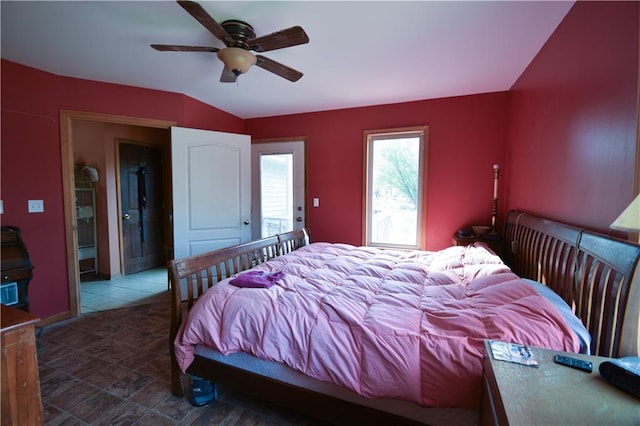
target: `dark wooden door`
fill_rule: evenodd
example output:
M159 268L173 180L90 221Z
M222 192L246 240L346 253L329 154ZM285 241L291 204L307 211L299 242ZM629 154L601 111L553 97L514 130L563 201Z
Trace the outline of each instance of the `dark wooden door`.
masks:
M123 238L123 248L124 270L125 275L149 269L163 265L164 261L163 203L162 154L160 149L134 144L120 143L120 170L122 210L121 215Z

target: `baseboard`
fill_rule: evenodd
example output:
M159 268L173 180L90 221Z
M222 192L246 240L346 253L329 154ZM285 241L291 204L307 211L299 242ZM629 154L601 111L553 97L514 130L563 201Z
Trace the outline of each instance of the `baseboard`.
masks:
M71 311L67 310L67 311L62 312L45 318L40 320L41 321L37 323L37 326L41 326L40 327L49 325L62 321L73 318Z

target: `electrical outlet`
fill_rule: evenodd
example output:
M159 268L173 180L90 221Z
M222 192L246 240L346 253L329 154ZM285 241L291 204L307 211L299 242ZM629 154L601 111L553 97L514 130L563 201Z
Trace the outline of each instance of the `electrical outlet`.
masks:
M43 200L29 200L28 203L28 212L31 213L39 213L44 212L44 204Z

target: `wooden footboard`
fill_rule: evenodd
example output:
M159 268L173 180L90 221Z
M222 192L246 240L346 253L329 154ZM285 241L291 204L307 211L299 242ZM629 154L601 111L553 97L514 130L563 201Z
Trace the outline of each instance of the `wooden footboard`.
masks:
M188 257L170 261L168 265L172 298L171 313L170 344L172 379L172 393L177 396L182 396L182 390L179 367L175 359L173 344L183 317L203 293L215 284L240 272L244 271L278 256L292 251L309 243L309 235L307 229L301 229L267 238Z
M559 294L570 306L574 307L576 315L582 320L592 337L592 352L597 355L613 357L626 356L637 356L640 352L640 344L638 336L640 317L640 273L639 268L640 246L623 240L516 211L510 211L505 228L505 261L515 273L522 277L542 282Z

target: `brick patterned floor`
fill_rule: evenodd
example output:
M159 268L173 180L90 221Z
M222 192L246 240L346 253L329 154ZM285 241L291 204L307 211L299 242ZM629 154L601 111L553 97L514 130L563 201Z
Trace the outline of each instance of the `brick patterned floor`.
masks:
M308 425L320 423L297 414L225 389L219 389L218 399L206 407L192 407L186 399L173 396L170 391L170 364L168 339L169 303L155 303L84 314L77 318L42 328L38 338L38 356L45 425L217 425Z

